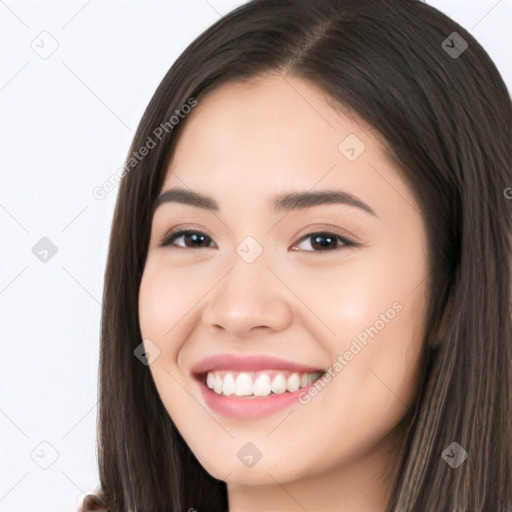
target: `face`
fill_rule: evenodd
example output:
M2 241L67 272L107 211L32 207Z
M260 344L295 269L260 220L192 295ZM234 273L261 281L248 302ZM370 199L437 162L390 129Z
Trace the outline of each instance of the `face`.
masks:
M186 192L163 195L153 217L150 243L139 295L140 330L151 361L149 368L162 401L173 422L201 464L214 477L236 483L261 484L290 481L352 465L391 451L390 435L415 399L427 302L426 240L423 221L411 192L387 157L374 131L358 119L341 114L329 106L324 94L311 83L293 77L269 76L253 82L225 85L209 94L190 113L166 175L162 193L180 188ZM192 201L185 195L192 190L195 194ZM199 195L210 198L200 205Z

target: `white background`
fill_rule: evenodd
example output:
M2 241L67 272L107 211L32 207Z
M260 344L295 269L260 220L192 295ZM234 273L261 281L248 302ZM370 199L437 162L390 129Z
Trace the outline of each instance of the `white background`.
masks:
M1 65L0 69L1 149L0 225L2 245L0 265L0 330L2 353L0 359L0 512L76 512L81 494L97 487L96 446L97 382L100 312L109 233L117 188L100 201L92 196L93 189L106 181L123 163L139 120L156 88L175 59L196 36L243 0L144 1L0 1ZM512 0L428 1L468 29L487 50L512 91ZM32 253L32 248L42 237L48 237L59 251L44 264ZM57 41L58 49L44 60L30 47L39 44L51 49L50 36L39 36L45 30ZM45 470L37 464L47 465L58 455L54 463Z

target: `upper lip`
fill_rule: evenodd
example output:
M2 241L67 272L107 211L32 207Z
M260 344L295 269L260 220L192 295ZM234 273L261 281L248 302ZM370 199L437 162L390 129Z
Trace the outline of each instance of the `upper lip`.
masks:
M243 355L221 354L216 354L205 357L192 367L191 372L196 375L200 375L209 371L220 370L249 371L258 371L274 369L275 370L285 370L300 373L322 372L325 370L314 367L266 355Z

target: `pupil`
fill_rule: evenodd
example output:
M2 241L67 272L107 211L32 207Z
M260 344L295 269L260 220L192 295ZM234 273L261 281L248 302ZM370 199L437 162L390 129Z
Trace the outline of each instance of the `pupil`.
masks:
M193 240L194 245L200 245L195 243L197 242L201 242L200 238L205 238L204 236L197 233L194 233L186 235Z
M322 247L327 247L332 243L334 239L330 236L326 235L318 235L314 237L313 236L314 244L312 245L317 244ZM323 243L321 242L321 240L326 240L329 242Z

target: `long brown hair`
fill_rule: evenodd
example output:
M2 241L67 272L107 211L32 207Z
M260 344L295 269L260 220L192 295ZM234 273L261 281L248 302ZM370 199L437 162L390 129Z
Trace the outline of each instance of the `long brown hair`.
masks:
M187 116L170 128L169 119L193 99L200 102L207 92L227 83L282 72L307 79L324 90L334 107L354 112L373 127L386 143L386 150L415 195L427 227L430 297L425 347L429 347L422 372L421 388L406 432L387 511L443 511L500 512L512 510L511 295L512 200L508 199L512 184L512 104L507 88L488 54L465 29L435 9L417 0L253 0L225 15L190 44L167 73L147 107L134 138L120 186L112 225L104 288L101 331L98 434L99 484L96 502L111 511L227 511L226 483L210 476L187 447L160 400L148 368L133 355L142 340L138 320L138 292L148 248L155 199L161 190L168 162ZM456 470L444 461L441 453L455 441L470 454ZM151 138L156 145L136 163L128 159ZM97 510L90 495L81 510Z

